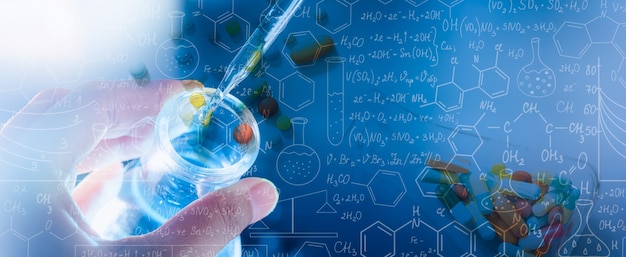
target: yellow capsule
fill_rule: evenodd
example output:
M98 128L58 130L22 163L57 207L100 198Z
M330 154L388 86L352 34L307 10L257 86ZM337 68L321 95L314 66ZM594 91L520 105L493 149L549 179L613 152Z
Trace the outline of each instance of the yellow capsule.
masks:
M253 55L245 68L246 72L252 72L255 68L257 64L261 58L262 54L261 50L257 50L253 52Z
M202 93L200 92L195 92L193 93L192 93L189 99L190 103L197 109L198 109L204 105L205 105L206 101Z
M210 109L206 114L206 116L204 116L203 122L202 122L205 127L208 126L209 123L211 119L212 115L213 109Z

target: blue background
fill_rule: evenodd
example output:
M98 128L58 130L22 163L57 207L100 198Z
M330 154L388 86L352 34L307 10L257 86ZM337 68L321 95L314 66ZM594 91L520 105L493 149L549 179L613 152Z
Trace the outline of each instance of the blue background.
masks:
M262 133L261 154L246 175L266 177L276 183L282 196L274 213L243 231L244 256L496 256L498 240L484 241L472 229L458 225L434 194L434 185L418 182L418 177L428 170L424 162L430 157L452 162L474 171L485 171L499 161L512 170L523 169L531 172L543 169L566 173L585 199L593 199L593 205L580 211L572 222L586 224L598 245L612 256L625 256L626 232L623 206L626 174L622 169L626 152L626 104L622 96L626 91L626 1L543 0L502 1L390 0L307 0L263 60L261 69L232 92L254 109ZM193 1L174 7L156 1L118 23L161 23L159 29L117 27L91 31L99 37L116 30L121 40L115 45L103 45L76 60L72 70L61 70L53 65L16 64L8 78L20 85L4 91L3 115L7 118L40 88L29 86L45 80L48 87L65 87L96 79L117 80L132 79L127 68L140 63L147 67L146 79L176 78L201 80L207 86L215 86L223 75L223 70L273 2L263 1ZM158 57L170 38L171 11L183 11L183 36L197 51L190 65L170 73ZM296 46L330 47L322 42L326 36L334 41L332 50L322 56L312 55L310 63L296 64L288 56ZM256 112L257 100L250 93L264 83L267 87L264 93L278 100L279 114L265 119ZM306 118L306 123L283 131L274 124L279 116ZM309 169L297 173L280 166L284 159L309 163ZM525 72L542 70L547 78L528 87L524 79ZM227 36L224 26L234 19L241 25L243 35ZM584 229L575 225L563 242ZM330 101L329 96L343 97L342 102ZM293 152L308 151L306 155L288 155Z

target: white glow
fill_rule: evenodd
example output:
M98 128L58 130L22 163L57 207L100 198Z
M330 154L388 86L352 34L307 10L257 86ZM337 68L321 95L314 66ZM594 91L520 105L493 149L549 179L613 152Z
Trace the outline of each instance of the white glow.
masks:
M76 8L70 0L39 1L35 0L21 0L17 1L0 1L0 33L4 38L0 43L0 56L25 59L48 57L58 58L63 57L73 57L81 54L83 44L77 24Z
M102 52L103 47L109 48L120 46L121 42L126 42L140 31L154 30L155 26L163 26L166 19L145 16L171 7L171 2L167 1L163 4L148 0L1 0L0 5L0 34L3 38L0 42L0 57L11 60L52 61L76 60L90 54Z

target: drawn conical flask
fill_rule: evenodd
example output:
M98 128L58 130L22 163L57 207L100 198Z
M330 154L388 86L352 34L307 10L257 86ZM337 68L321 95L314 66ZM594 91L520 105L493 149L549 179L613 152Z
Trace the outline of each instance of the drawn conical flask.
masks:
M304 129L308 120L303 117L295 117L291 119L293 126L293 144L283 149L277 157L276 166L279 176L286 182L292 185L304 185L309 183L318 176L320 168L320 160L318 154L310 147L304 144Z
M590 256L593 257L606 257L610 255L609 249L605 242L599 239L590 228L588 223L590 214L593 207L593 201L589 199L579 199L576 203L576 209L579 214L579 225L576 232L564 243L563 243L559 249L559 256L578 257Z
M183 38L184 30L183 19L186 13L178 11L174 11L169 14L171 25L170 38L162 43L157 49L155 56L155 62L158 70L165 76L172 79L181 79L188 78L197 68L199 64L199 51L193 43Z
M556 91L556 80L554 71L544 64L541 59L539 50L540 40L539 38L532 38L531 43L533 51L532 54L532 59L530 63L522 68L518 73L517 82L519 88L522 93L528 96L535 97L545 97L550 95Z

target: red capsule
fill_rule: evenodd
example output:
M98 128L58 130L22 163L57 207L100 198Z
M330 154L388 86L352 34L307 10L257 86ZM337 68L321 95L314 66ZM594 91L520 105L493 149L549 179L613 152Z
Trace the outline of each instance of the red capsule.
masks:
M454 192L461 201L465 202L469 200L469 194L467 190L464 185L458 184L454 184L453 186L453 190Z
M512 180L521 181L529 183L532 183L532 176L527 172L523 170L518 170L513 172L511 178Z

